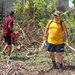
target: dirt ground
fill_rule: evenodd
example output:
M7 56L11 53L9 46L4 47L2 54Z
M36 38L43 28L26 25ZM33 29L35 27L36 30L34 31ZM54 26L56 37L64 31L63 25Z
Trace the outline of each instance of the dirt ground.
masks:
M32 67L31 69L29 68L30 69L26 68L27 64L26 64L22 61L15 61L9 64L6 63L6 61L1 63L0 64L0 75L75 75L75 65L65 65L64 68L63 72L61 73L60 74L58 69L52 69L51 71L51 69L47 71L42 70L38 68ZM29 64L30 66L33 64Z

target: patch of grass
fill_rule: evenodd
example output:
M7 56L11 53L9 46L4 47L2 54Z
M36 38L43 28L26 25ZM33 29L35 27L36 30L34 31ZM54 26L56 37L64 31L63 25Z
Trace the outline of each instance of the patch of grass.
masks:
M11 56L11 59L15 61L21 60L19 61L25 61L29 59L30 58L26 58L18 56Z
M65 58L63 59L68 60L72 58L72 56L69 52L65 57L64 55Z
M39 52L36 56L25 61L26 64L27 62L28 67L32 67L37 68L44 70L49 70L51 67L51 63L49 62L51 62L49 57L48 59L48 55L46 51L46 53L44 52L40 53Z
M75 60L73 55L71 54L73 53L67 53L66 57L65 55L64 58L66 61L71 61L69 62L75 63Z

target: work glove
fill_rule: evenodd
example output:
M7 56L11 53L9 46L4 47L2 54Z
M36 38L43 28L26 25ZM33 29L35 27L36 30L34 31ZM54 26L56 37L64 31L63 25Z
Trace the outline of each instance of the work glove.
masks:
M64 42L68 43L68 39Z
M64 44L68 43L68 38L64 43L66 43Z
M47 36L45 36L44 35L43 40L47 41Z

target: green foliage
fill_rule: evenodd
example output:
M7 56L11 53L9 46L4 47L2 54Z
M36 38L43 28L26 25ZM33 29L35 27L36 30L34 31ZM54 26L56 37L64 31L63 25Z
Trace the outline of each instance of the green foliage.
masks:
M14 10L16 14L17 17L18 15L18 18L21 18L21 12L23 12L23 8L24 8L22 4L21 0L18 0L17 3L14 3Z
M39 25L41 25L42 28L45 27L44 21L45 22L47 22L47 20L48 19L44 18L40 20Z
M16 13L18 11L16 10L21 10L22 8L22 2L19 0L18 1L15 5L14 3L14 9Z
M68 31L69 37L69 43L71 41L74 45L75 32L74 34L75 30L75 14L74 16L75 9L73 7L72 9L65 11L67 12L62 13L62 18L64 21Z
M75 0L73 0L72 3L75 4Z
M47 22L51 17L52 19L52 14L54 11L55 10L56 10L55 6L56 0L27 0L25 4L26 5L22 4L21 0L17 0L17 1L14 5L14 9L16 13L17 17L16 15L17 19L22 20L24 21L26 25L31 25L29 26L34 25L40 26L44 28L43 26L45 26Z

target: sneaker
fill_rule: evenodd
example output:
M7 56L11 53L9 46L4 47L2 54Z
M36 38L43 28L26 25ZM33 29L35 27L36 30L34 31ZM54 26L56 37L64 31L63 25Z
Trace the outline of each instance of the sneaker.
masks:
M9 63L10 57L10 55L9 57L8 55L6 59L7 63Z
M4 51L0 52L5 55L6 55L6 52Z

